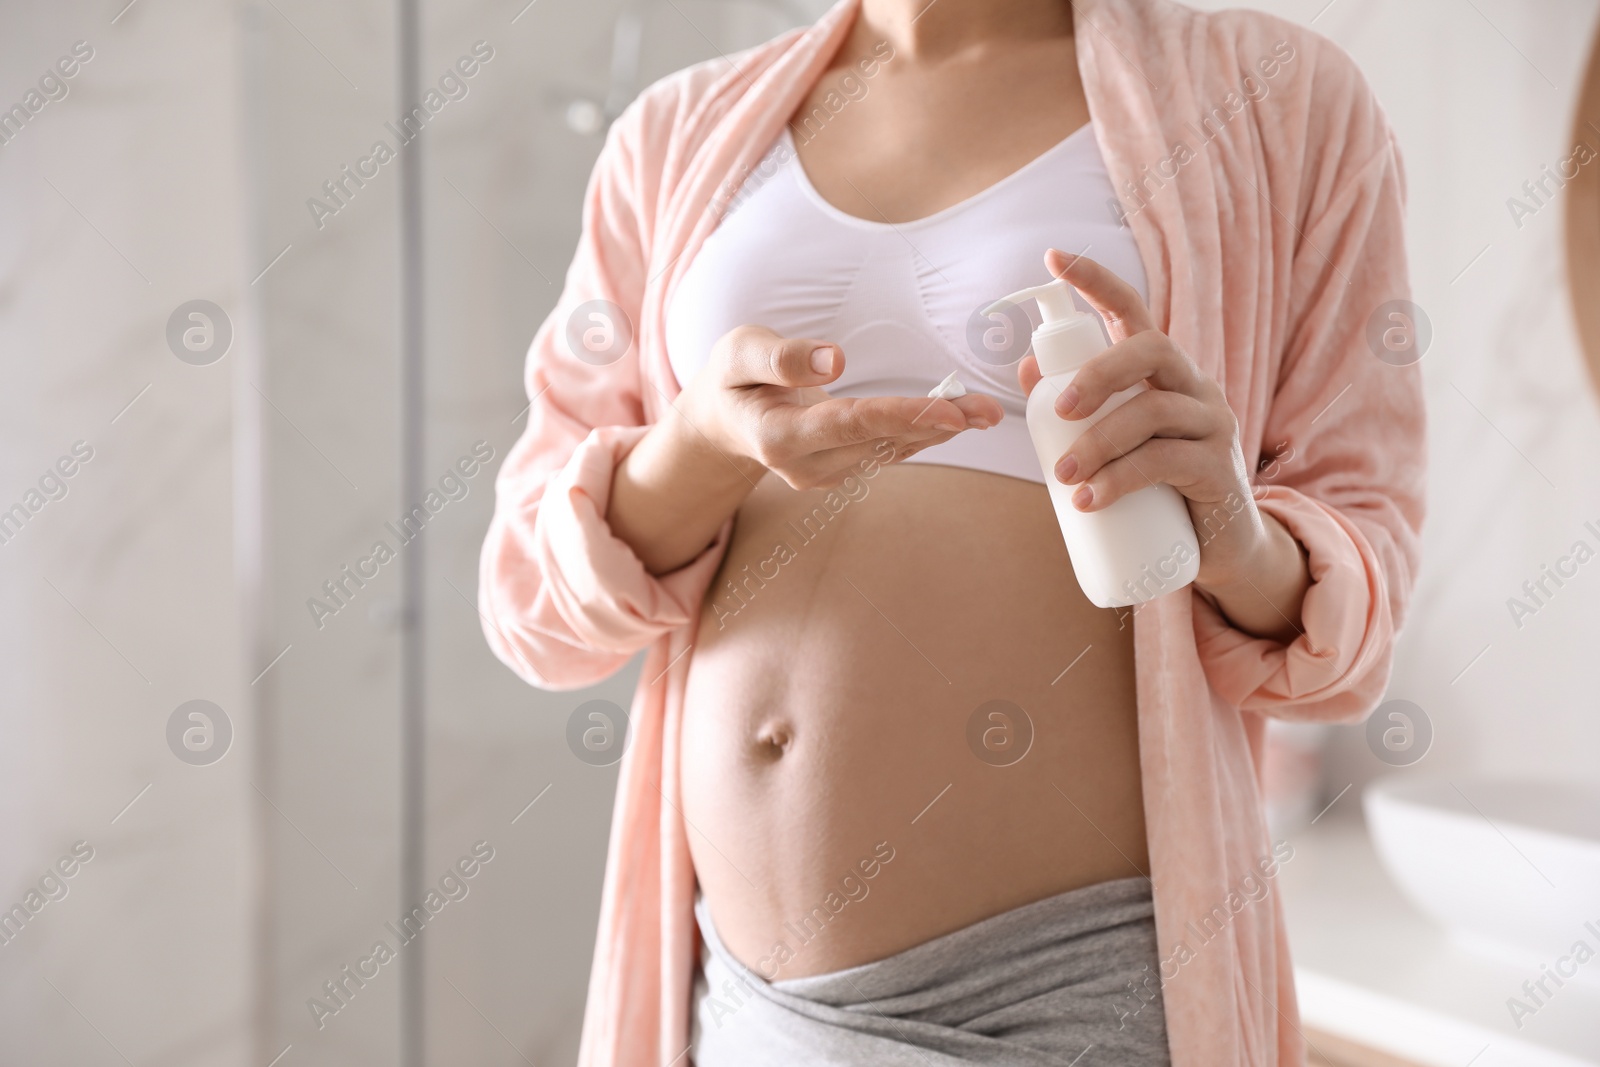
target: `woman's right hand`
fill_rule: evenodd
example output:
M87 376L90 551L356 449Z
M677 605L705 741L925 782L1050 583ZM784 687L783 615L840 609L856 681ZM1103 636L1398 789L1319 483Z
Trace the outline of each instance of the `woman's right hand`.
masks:
M837 345L808 339L785 339L763 327L743 326L729 332L714 347L708 361L665 413L623 458L614 475L606 515L612 533L632 549L651 575L669 574L702 553L769 469L795 489L832 488L853 474L871 470L863 463L894 463L967 429L993 426L1004 416L997 400L972 394L953 401L916 397L829 398L822 388L841 374L845 357Z
M821 388L840 377L846 357L836 343L782 337L761 326L741 326L724 335L713 348L707 363L681 394L675 406L686 421L729 459L749 468L771 470L795 489L832 488L860 469L862 461L897 462L970 428L981 429L998 424L1004 412L992 397L971 394L952 400L911 397L830 398ZM885 458L883 447L886 442L893 451ZM930 371L931 382L944 376Z

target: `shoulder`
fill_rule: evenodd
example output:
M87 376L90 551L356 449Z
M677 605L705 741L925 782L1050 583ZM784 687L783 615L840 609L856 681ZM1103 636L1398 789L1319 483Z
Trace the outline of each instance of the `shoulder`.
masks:
M1249 100L1262 141L1270 147L1303 150L1308 162L1317 158L1365 161L1392 146L1388 120L1367 79L1353 58L1337 43L1305 26L1258 11L1232 9L1195 14L1194 36L1210 60L1203 71L1197 71L1198 89L1209 94L1233 92Z
M672 168L674 161L687 160L712 135L733 106L761 80L762 75L792 47L803 33L796 29L754 47L698 63L661 78L644 89L620 114L608 134L608 147L651 169Z
M1260 11L1241 9L1224 9L1207 12L1182 7L1188 18L1187 32L1192 42L1202 43L1213 58L1231 57L1243 66L1252 60L1281 55L1285 64L1301 64L1306 75L1320 80L1329 87L1365 87L1365 80L1353 59L1338 44L1307 26Z
M1276 202L1286 207L1293 198L1306 209L1329 201L1377 171L1400 168L1398 151L1385 113L1355 60L1338 44L1305 26L1258 11L1235 9L1201 11L1170 0L1125 0L1117 5L1126 42L1143 54L1146 77L1164 86L1157 99L1163 123L1184 144L1196 139L1210 153L1215 167L1250 169L1252 182L1270 184Z

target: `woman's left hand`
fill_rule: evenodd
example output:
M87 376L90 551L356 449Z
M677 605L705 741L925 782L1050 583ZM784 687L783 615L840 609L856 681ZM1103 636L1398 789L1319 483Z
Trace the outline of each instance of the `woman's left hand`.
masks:
M1113 395L1143 382L1150 387L1103 417L1058 460L1054 473L1061 482L1078 487L1071 500L1086 513L1103 509L1129 493L1153 484L1170 484L1183 495L1202 543L1198 585L1221 601L1235 599L1238 589L1284 584L1271 571L1285 569L1284 538L1293 546L1300 595L1292 596L1293 617L1297 619L1306 566L1296 544L1277 520L1265 519L1254 502L1249 471L1239 442L1238 423L1220 386L1159 329L1139 293L1105 267L1089 259L1050 250L1045 261L1052 274L1072 284L1107 323L1113 344L1083 365L1055 403L1056 413L1071 421L1091 416ZM1026 394L1041 380L1036 361L1031 354L1018 365L1019 381ZM1298 624L1274 602L1275 632Z

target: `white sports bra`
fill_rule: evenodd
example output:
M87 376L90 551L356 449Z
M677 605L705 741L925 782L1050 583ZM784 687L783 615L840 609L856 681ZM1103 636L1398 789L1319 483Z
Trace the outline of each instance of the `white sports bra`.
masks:
M923 396L953 370L968 391L989 394L999 402L1006 417L989 430L964 432L907 460L976 469L1043 483L1044 478L1024 422L1025 401L1014 366L1026 354L1038 314L1032 304L986 319L978 311L1015 290L1049 280L1042 258L1049 247L1090 255L1147 296L1146 277L1130 230L1118 220L1113 187L1090 125L1086 125L1017 171L972 197L917 221L892 224L853 217L832 206L810 185L787 127L745 182L729 213L707 239L672 295L665 326L669 360L680 383L687 383L706 361L715 341L737 325L760 324L783 336L832 340L842 348L846 368L826 390L831 396Z

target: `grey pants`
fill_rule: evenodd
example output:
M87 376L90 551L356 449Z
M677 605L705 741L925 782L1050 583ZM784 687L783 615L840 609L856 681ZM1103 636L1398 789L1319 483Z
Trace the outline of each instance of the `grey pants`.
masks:
M769 983L732 957L718 937L703 899L695 907L704 946L695 988L692 1051L694 1067L854 1067L942 1067L978 1063L1007 1067L1166 1067L1170 1064L1158 974L1158 957L1150 885L1144 878L1128 878L1077 889L1000 914L882 960L828 974Z

